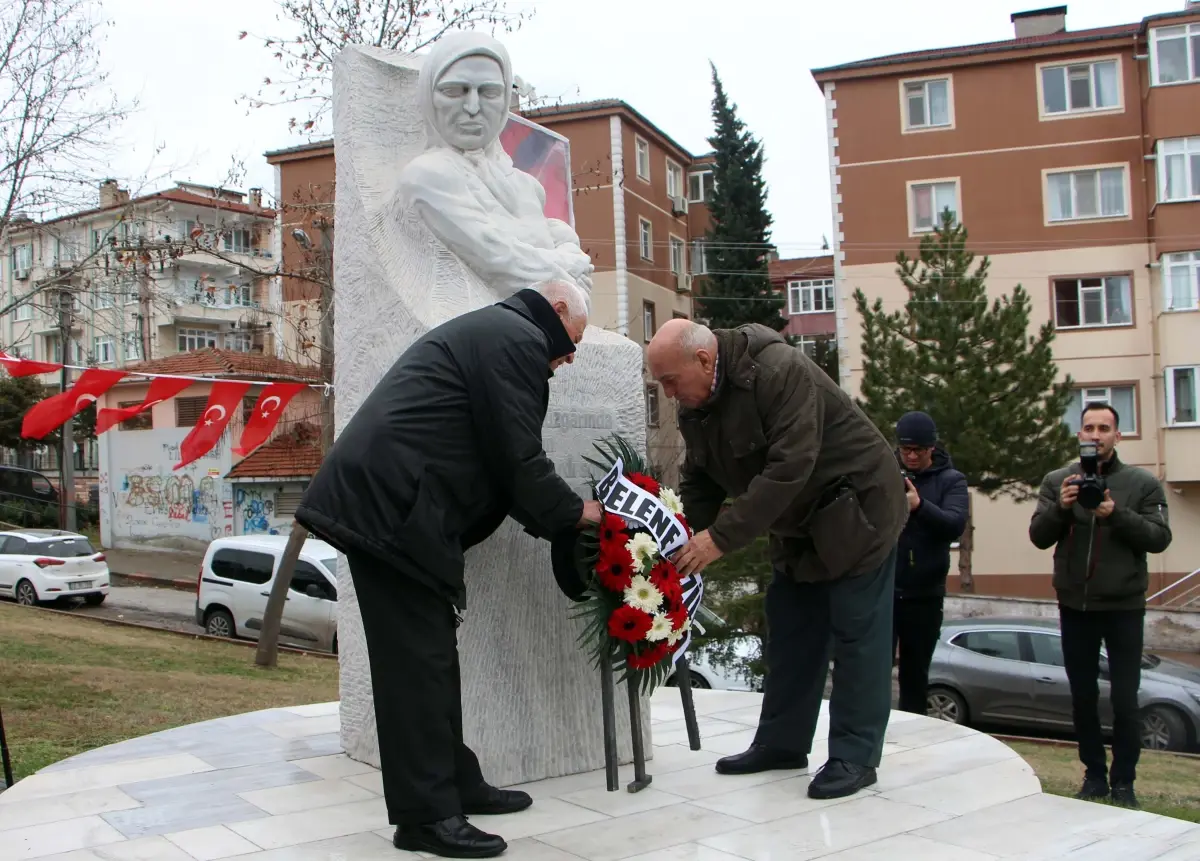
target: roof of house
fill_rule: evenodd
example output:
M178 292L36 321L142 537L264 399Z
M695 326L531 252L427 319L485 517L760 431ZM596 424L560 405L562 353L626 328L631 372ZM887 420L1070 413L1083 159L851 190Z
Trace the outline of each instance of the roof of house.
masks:
M124 369L130 372L190 376L215 376L252 377L260 379L311 382L320 382L320 370L317 366L299 364L285 361L272 356L212 348L186 352L129 365Z
M623 100L615 99L600 99L580 102L551 105L520 110L520 114L530 120L555 118L584 113L607 113L626 112L660 136L673 147L694 161L696 157L685 147L681 145L643 114Z
M290 435L282 436L260 447L233 467L226 477L230 479L269 478L311 478L321 466L323 458L320 446L310 442L300 442Z
M180 189L174 188L141 196L108 206L102 206L62 216L42 222L31 222L23 227L42 226L85 218L104 213L159 200L203 207L217 210L244 214L267 219L273 219L276 213L273 209L252 207L247 204L224 199L209 197ZM16 224L13 229L21 229Z
M334 138L330 138L311 142L291 147L268 151L263 154L266 159L279 158L330 148L334 146Z
M801 277L832 277L834 273L834 260L832 254L819 256L774 260L769 262L769 275L772 280L778 280Z
M978 44L899 53L811 70L814 76L826 76L832 73L886 66L974 56L1043 47L1093 42L1138 35L1143 26L1142 22L1130 24L1017 38Z

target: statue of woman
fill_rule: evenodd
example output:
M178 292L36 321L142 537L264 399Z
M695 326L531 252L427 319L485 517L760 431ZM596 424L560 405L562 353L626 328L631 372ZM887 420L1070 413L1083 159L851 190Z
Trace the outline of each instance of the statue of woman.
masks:
M418 105L426 126L426 149L406 165L400 174L397 204L408 214L415 214L443 246L500 299L541 280L558 279L573 281L590 293L593 266L570 225L544 215L545 191L536 179L515 167L498 140L508 118L513 75L508 52L498 41L483 33L458 32L441 39L424 60L418 78Z

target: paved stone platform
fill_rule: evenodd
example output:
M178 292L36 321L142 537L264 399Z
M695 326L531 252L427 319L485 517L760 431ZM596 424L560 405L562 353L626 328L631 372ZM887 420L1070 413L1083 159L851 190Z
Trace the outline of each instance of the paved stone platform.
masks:
M845 861L982 861L999 858L1139 861L1200 859L1200 826L1155 815L1044 795L1031 769L1005 744L971 730L904 713L893 713L878 786L851 798L821 803L806 798L807 773L779 772L740 777L716 775L712 762L749 744L759 714L759 694L696 691L703 751L688 750L677 690L658 691L653 702L654 786L637 794L605 791L603 772L556 778L524 786L535 798L533 809L508 817L473 817L475 823L508 839L510 861ZM378 772L341 754L336 703L261 711L170 730L84 753L28 777L0 796L0 860L135 861L370 861L419 857L392 849ZM824 762L827 721L823 718L811 760L814 769ZM622 768L623 787L632 774Z

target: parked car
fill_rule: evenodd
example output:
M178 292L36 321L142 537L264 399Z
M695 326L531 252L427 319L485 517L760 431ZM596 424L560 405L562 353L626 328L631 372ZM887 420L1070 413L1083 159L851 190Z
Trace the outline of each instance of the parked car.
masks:
M103 603L109 591L110 575L104 554L97 551L86 536L66 531L46 529L27 529L0 532L0 596L12 597L20 604L29 606L56 601L82 598L89 606L97 606Z
M689 648L687 655L693 688L738 691L759 692L763 690L761 677L749 677L737 667L728 667L714 663L709 648ZM734 655L742 662L747 662L757 656L759 642L754 637L741 637L732 641ZM677 672L672 672L665 682L666 686L678 686Z
M203 559L197 581L196 622L212 635L235 638L258 639L267 603L288 537L263 535L220 538L211 542ZM312 650L337 651L336 600L337 552L330 544L309 537L304 544L287 595L280 627L280 642Z
M57 508L59 500L58 491L46 476L33 470L10 466L0 466L0 520L21 527L51 526L58 522Z
M931 663L928 715L952 722L1028 728L1046 727L1070 731L1073 727L1070 691L1063 660L1058 620L1030 618L973 618L945 623ZM1148 653L1143 654L1139 701L1144 748L1178 751L1194 747L1200 737L1200 669ZM1106 656L1102 649L1100 661L1100 719L1105 732L1111 732L1112 719Z

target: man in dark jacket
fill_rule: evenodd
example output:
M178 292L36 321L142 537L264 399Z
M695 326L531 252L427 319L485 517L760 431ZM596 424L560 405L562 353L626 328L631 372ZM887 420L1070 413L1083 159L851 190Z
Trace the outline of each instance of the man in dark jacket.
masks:
M485 782L476 756L463 742L459 667L455 628L465 605L464 550L491 535L509 513L535 535L548 538L601 515L598 502L582 500L556 473L543 448L541 436L553 370L572 359L587 322L587 299L574 285L552 282L519 292L503 302L454 318L421 337L399 358L346 425L305 494L295 519L347 555L368 645L385 798L397 848L456 857L491 857L505 851L505 842L472 826L463 814L498 814L518 811L533 803L526 793L496 789Z
M1040 549L1054 547L1053 582L1058 598L1063 661L1070 685L1079 756L1086 775L1077 797L1088 799L1110 798L1120 805L1137 806L1134 784L1141 745L1141 728L1138 702L1148 570L1147 553L1163 553L1171 542L1166 499L1160 481L1147 470L1120 462L1115 449L1121 438L1118 412L1106 403L1088 403L1082 411L1079 440L1096 444L1100 474L1106 486L1100 505L1090 511L1079 505L1081 463L1049 473L1044 479L1029 530L1032 543ZM1099 654L1102 641L1107 653L1113 721L1112 766L1109 773L1098 711Z
M908 514L903 481L890 445L853 401L815 363L771 329L757 324L715 332L684 319L665 323L650 343L648 357L651 373L680 405L679 426L686 448L681 484L682 503L696 534L679 553L676 562L684 573L701 570L720 556L743 548L758 536L769 534L774 576L765 599L769 633L766 688L757 735L750 750L717 762L719 773L740 774L787 768L806 768L832 652L837 667L830 705L829 760L808 786L813 798L840 798L875 783L891 702L891 631L896 542Z
M896 424L898 455L906 473L904 478L909 510L909 519L899 539L896 573L893 635L894 649L898 649L899 703L900 710L925 715L929 668L941 629L946 582L950 564L950 544L960 537L965 527L968 513L968 491L965 476L953 468L949 455L937 445L937 430L933 419L925 412L908 412Z

